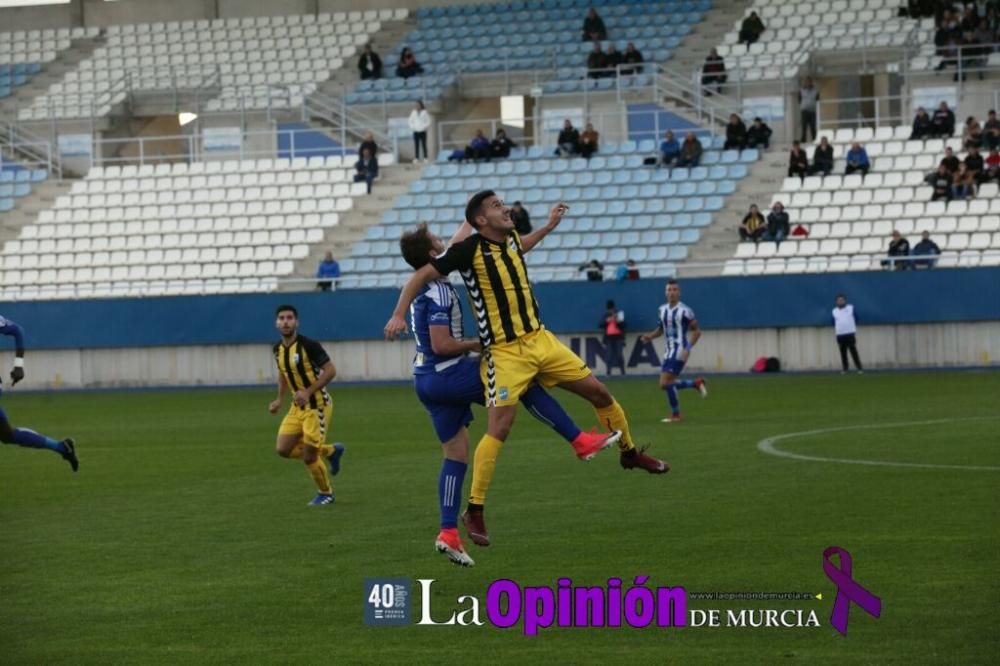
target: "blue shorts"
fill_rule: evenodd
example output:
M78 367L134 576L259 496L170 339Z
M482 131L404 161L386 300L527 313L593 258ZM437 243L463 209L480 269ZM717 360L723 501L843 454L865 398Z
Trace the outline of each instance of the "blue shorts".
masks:
M661 371L665 373L669 373L675 376L679 376L682 372L686 362L678 358L665 357L661 365Z
M441 372L415 375L414 382L417 395L429 413L438 438L443 444L453 438L474 420L470 404L475 403L482 405L485 403L484 390L480 375L480 360L476 358L463 358L458 364Z
M1 406L0 408L0 423L9 423L6 415Z

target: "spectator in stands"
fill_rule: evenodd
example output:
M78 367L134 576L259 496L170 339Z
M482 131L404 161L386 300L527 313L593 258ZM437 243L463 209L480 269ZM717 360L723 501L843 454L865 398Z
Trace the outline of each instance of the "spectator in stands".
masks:
M981 126L975 118L971 116L967 120L963 132L963 145L967 150L971 147L981 148L984 144Z
M594 8L591 7L583 23L582 37L582 41L604 41L607 37L607 31L604 23L602 19Z
M588 71L587 76L594 79L603 77L605 73L604 70L606 61L606 57L604 53L601 49L600 43L595 41L591 52L589 53L586 66Z
M951 198L951 189L953 174L948 169L943 161L939 165L936 171L931 173L925 178L925 182L932 187L932 201L943 200L948 202Z
M923 107L919 107L914 118L910 140L923 140L933 136L933 128L931 119L927 112Z
M721 94L723 84L727 82L727 77L724 59L717 53L717 49L712 48L704 63L702 71L702 85L705 89L705 95L711 95L713 87L715 93Z
M961 80L965 81L969 73L977 72L980 80L985 79L984 68L991 49L989 45L982 44L977 37L975 29L965 31L960 43L961 67ZM953 78L956 82L960 79L957 71Z
M767 225L764 240L769 241L773 241L779 245L790 233L790 226L789 215L785 210L781 202L775 202L767 218Z
M638 74L643 72L642 64L644 60L642 53L638 51L632 42L628 42L622 60L624 65L629 65L629 67L622 67L621 72L624 75Z
M983 182L987 182L994 181L1000 184L1000 149L994 146L991 150L985 161L985 168Z
M557 145L556 154L565 157L570 157L580 153L579 146L580 136L578 130L574 127L569 119L565 119L564 127L560 132L557 139Z
M761 148L765 150L769 148L769 140L773 133L772 129L759 117L755 117L750 128L748 128L747 135L747 148Z
M746 147L747 137L747 129L744 123L738 114L734 113L730 115L729 121L726 127L726 141L724 145L725 150L735 149L742 150Z
M948 66L957 64L958 46L961 40L961 32L957 20L952 16L950 11L946 11L938 24L938 28L935 33L934 42L937 49L937 54L943 58L935 69L939 72Z
M414 147L414 162L418 162L420 159L421 148L422 146L425 163L428 159L427 144L427 131L432 122L431 118L422 101L418 100L415 104L415 108L411 112L408 121L409 127L413 133Z
M799 91L800 120L801 128L801 142L805 143L809 140L815 140L817 135L816 122L817 110L817 106L819 99L819 92L815 87L812 79L807 77Z
M578 272L586 271L586 277L588 281L603 281L603 265L597 259L593 259L585 265L579 267Z
M693 132L688 132L685 137L685 140L681 147L681 152L677 164L678 167L695 167L699 165L703 150L701 143L696 137Z
M464 153L464 160L469 160L478 161L483 159L489 160L491 156L491 143L485 136L482 129L477 129L474 136L470 142L465 148Z
M680 158L681 148L672 131L668 130L665 134L664 140L660 144L659 154L657 162L658 166L673 167Z
M423 67L417 61L413 53L408 47L403 47L396 70L396 76L406 79L423 73Z
M625 266L626 272L625 270L627 280L636 280L640 279L640 273L635 261L632 259L627 259Z
M364 139L359 146L357 153L361 156L366 149L370 151L371 155L377 156L378 152L378 146L374 139L373 133L369 131L365 135Z
M983 140L985 148L992 149L1000 146L1000 120L997 119L996 111L991 109L988 113L988 118L983 127Z
M828 175L833 171L834 163L833 149L826 136L823 136L814 151L813 162L808 172L812 175L820 173L824 176Z
M508 158L513 147L517 146L506 134L504 128L498 128L495 137L491 143L491 156L497 158Z
M929 231L924 230L922 234L921 240L914 246L911 255L914 256L936 256L941 254L940 247L930 239ZM923 259L921 260L915 260L911 263L913 268L932 268L937 261L933 259Z
M795 141L790 152L788 172L788 178L797 176L801 179L805 178L809 171L809 164L807 154L801 147L800 142Z
M622 54L618 51L614 42L609 42L605 55L605 62L604 66L606 70L605 75L607 77L617 77L619 72L618 69L623 61Z
M765 31L765 27L756 11L752 11L750 15L742 22L738 37L739 43L746 44L748 51L750 45L758 41L761 34Z
M975 178L972 172L968 170L965 164L961 163L958 170L953 176L952 187L952 200L964 200L975 196L976 189Z
M978 24L978 19L976 7L974 3L971 2L965 5L962 17L959 26L964 33L975 29Z
M967 170L971 173L974 180L978 183L983 182L983 178L985 171L985 162L983 157L978 148L974 145L970 145L964 163Z
M369 80L380 79L382 76L382 62L379 56L372 48L371 44L366 44L358 62L358 66L361 80Z
M370 194L372 190L372 183L378 177L379 171L378 162L374 155L369 149L365 148L362 152L360 157L355 164L355 169L354 182L366 182L367 186L367 193Z
M767 230L767 222L756 205L751 205L748 213L743 219L738 228L739 234L741 241L746 241L759 242Z
M940 164L945 166L951 176L958 171L960 160L955 156L951 147L946 147L945 152L945 157L942 159Z
M324 259L319 265L316 275L317 278L322 278L317 284L318 289L324 291L329 291L336 281L335 278L339 278L341 274L339 264L334 258L331 251L325 253Z
M515 226L515 230L519 235L523 236L531 233L532 228L529 214L520 201L515 201L511 208L511 218Z
M892 235L887 254L889 258L908 257L910 248L908 240L900 234L899 230L893 230ZM887 267L891 270L906 270L909 266L907 261L887 259L880 262L883 267Z
M866 176L870 168L870 161L867 152L859 143L856 142L851 144L851 148L846 155L846 167L845 174L849 175L859 171L861 172L862 177Z
M580 134L579 145L579 152L582 157L589 159L593 153L597 152L599 148L599 133L593 127L592 123L588 122L585 127L584 132Z
M932 119L933 133L936 138L944 138L953 136L955 126L955 118L954 114L949 108L946 101L942 101L939 106Z

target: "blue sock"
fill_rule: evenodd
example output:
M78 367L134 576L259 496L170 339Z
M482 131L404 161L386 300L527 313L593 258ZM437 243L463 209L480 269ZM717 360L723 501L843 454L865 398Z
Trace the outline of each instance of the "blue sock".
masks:
M552 428L568 442L573 442L580 434L580 430L558 402L540 386L534 384L522 396L521 401L529 411L539 420Z
M23 428L15 428L13 431L13 443L26 448L47 449L60 453L64 450L61 442L42 435L32 430Z
M439 478L439 498L441 521L441 528L456 528L458 511L462 495L462 488L468 464L445 458L443 461Z
M672 412L675 416L680 413L679 402L675 387L676 383L670 385L665 389Z
M673 384L676 389L689 389L695 387L695 380L675 380L674 384Z

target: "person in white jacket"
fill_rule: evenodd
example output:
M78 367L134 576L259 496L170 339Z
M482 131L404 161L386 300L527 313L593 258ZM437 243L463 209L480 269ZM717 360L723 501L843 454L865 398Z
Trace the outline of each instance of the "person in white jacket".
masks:
M428 161L427 136L427 131L432 122L430 114L426 109L422 101L418 100L408 119L408 123L410 128L413 133L414 147L414 162L420 161L420 150L422 145L423 150L424 162Z

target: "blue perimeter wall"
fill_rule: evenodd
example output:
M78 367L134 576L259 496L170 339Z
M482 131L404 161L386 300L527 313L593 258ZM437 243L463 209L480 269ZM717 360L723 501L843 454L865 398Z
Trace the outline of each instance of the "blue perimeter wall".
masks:
M0 315L20 323L26 329L28 349L135 347L275 342L274 309L279 303L293 303L299 311L304 335L330 341L379 338L399 294L393 289L322 292L186 297L0 303ZM845 292L855 307L860 325L1000 320L1000 268L978 269L940 269L927 271L846 273L785 276L690 278L681 281L683 301L692 307L704 329L813 326L831 325L831 310L836 293ZM629 330L655 329L657 308L664 300L662 278L627 282L541 283L534 288L546 327L558 333L580 333L597 329L607 299L613 299L626 313ZM466 334L475 331L466 305Z

